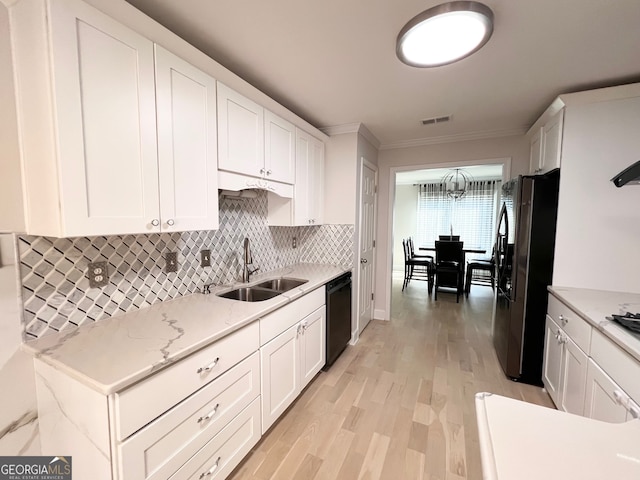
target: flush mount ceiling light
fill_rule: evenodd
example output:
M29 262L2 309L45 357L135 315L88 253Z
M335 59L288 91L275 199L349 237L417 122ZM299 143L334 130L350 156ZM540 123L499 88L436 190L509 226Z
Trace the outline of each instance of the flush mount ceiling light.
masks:
M493 13L490 8L483 4L473 1L454 1L433 7L417 15L406 24L400 32L397 38L396 52L399 59L410 66L421 67L434 67L449 64L462 59L470 55L481 48L489 39L493 31Z

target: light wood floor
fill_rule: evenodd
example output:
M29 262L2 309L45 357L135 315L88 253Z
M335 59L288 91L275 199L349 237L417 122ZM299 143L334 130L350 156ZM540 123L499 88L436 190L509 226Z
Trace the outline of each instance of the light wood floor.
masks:
M492 293L490 287L474 286L468 299L455 303L455 295L440 293L437 303L426 297L426 282L412 282L404 293L400 292L401 280L399 276L394 282L392 297L392 322L372 321L363 333L357 345L348 347L328 372L321 372L274 427L267 433L230 478L237 479L396 479L482 479L474 404L475 392L488 391L546 406L553 406L543 389L506 380L500 368L490 340Z

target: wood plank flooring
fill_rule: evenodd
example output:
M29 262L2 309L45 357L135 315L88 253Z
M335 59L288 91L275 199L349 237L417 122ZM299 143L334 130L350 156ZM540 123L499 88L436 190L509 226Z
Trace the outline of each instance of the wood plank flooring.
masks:
M426 282L412 282L403 294L400 290L403 278L397 276L393 281L392 302L392 322L372 321L363 333L357 346L349 346L328 372L320 373L291 407L263 438L231 476L233 480L248 479L323 479L457 480L482 478L474 403L475 392L488 391L542 405L553 407L552 402L542 389L506 379L498 363L490 338L493 293L489 287L474 286L468 299L455 303L455 295L440 293L437 303L426 296Z

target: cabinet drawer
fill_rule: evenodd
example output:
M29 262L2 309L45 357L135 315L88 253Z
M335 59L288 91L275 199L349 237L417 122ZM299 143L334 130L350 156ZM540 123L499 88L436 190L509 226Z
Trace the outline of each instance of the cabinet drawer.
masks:
M268 342L300 321L304 317L309 315L325 304L325 288L321 287L311 292L283 307L278 310L271 313L260 319L260 346L264 345Z
M256 321L169 367L115 395L115 421L117 440L123 440L165 412L239 362L258 349L259 329Z
M617 346L598 331L594 331L591 346L591 356L596 363L629 395L634 402L640 403L640 363Z
M259 352L255 353L203 388L128 439L118 447L120 459L121 478L129 478L163 480L181 466L213 437L231 420L260 395L260 371Z
M208 443L173 475L168 480L200 480L204 478L209 480L226 478L229 474L249 452L260 438L260 398L254 401L234 419L214 438Z
M581 349L588 354L591 338L592 327L576 313L550 293L548 305L548 314L565 332L574 342Z

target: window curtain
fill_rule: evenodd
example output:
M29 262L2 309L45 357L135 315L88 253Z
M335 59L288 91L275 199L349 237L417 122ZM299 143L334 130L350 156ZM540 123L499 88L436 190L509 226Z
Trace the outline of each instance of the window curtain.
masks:
M470 182L467 192L462 198L455 200L447 196L444 184L440 183L418 184L418 195L416 245L433 245L440 235L449 235L453 227L453 235L459 235L465 246L484 249L489 257L493 247L500 197L501 180L483 180Z

